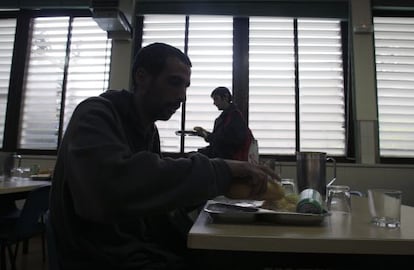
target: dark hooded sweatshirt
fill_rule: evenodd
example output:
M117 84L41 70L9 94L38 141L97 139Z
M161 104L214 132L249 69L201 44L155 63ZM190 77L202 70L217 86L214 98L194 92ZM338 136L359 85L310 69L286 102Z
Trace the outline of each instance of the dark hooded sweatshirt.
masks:
M209 159L200 154L187 158L174 159L162 157L160 153L160 141L156 125L144 130L134 106L132 93L124 90L116 92L112 90L84 101L75 109L59 149L53 177L50 206L51 223L55 231L56 241L62 269L176 269L184 267L183 259L186 255L186 239L188 231L192 224L185 211L199 206L212 197L223 194L229 187L231 179L230 170L222 159Z

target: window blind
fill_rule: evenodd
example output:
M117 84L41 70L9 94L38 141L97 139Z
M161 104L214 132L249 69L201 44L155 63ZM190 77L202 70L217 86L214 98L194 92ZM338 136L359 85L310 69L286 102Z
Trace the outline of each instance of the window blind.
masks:
M345 107L342 56L341 29L339 20L320 20L298 19L299 89L300 131L300 151L320 151L337 156L344 156L346 143L345 132Z
M249 120L250 126L259 142L259 150L261 154L294 154L296 150L296 133L295 128L296 115L299 115L300 127L299 133L300 139L300 151L321 151L333 155L345 155L345 115L340 22L336 20L311 20L299 19L297 24L299 91L299 114L295 113L295 65L294 36L294 18L251 17L249 32Z
M220 113L214 105L210 95L212 90L218 86L225 86L231 89L232 81L232 60L233 52L232 48L233 36L233 21L231 16L190 16L188 30L188 54L192 62L192 69L191 84L187 91L186 109L185 114L186 124L185 122L186 129L193 129L194 126L201 126L211 131L213 128L215 118ZM185 16L177 15L150 15L144 17L143 46L147 45L153 42L164 42L174 46L184 51L185 29ZM169 121L158 121L157 124L160 134L162 151L167 152L179 152L180 148L180 137L174 133L181 128L181 108L173 116ZM192 151L207 145L201 137L191 137L189 136L185 138L185 152Z
M250 17L249 30L249 125L255 137L259 143L259 150L260 154L291 154L295 153L295 77L294 54L293 20L288 18Z
M64 127L66 127L75 108L81 101L91 96L96 96L100 94L108 88L109 81L111 46L111 40L107 38L107 33L99 28L95 21L90 18L87 17L83 18L74 18L72 26L72 33L70 47L70 53L66 91L64 119Z
M185 32L185 24L186 19L184 15L151 15L144 17L142 44L143 47L154 42L161 42L169 44L176 47L184 52ZM179 130L181 126L181 118L182 108L180 107L172 117L167 121L157 121L156 124L159 130L161 150L163 152L179 152L180 148L180 136L175 135L175 131Z
M102 31L91 18L74 18L72 21L70 17L41 17L32 19L32 33L29 48L28 64L26 68L24 88L23 110L20 130L19 147L25 149L44 149L48 150L57 148L61 105L63 90L66 86L66 91L64 123L67 123L75 106L86 97L98 94L107 88L109 69L110 42L107 41L106 32Z
M16 28L16 19L0 19L0 148L3 144L4 132L5 118L7 103L7 99L8 95L11 65L13 52L15 32Z
M186 129L193 129L194 126L201 126L211 132L213 129L214 121L222 111L218 111L210 96L213 89L219 86L224 86L232 90L233 56L233 18L230 16L190 16L189 23L188 50L188 54L193 64L191 85L188 90L187 94L186 111ZM204 140L200 137L189 136L185 142L185 150L186 152L195 150L200 147L207 145Z
M376 60L377 91L378 107L379 134L380 152L380 157L414 157L414 18L404 17L374 17L375 56Z

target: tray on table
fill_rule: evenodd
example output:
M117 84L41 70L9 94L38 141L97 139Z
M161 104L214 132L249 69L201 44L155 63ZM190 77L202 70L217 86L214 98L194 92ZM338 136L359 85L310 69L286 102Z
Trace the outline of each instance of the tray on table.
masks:
M206 212L210 215L214 222L219 223L236 223L273 224L296 225L313 226L322 224L324 220L329 214L329 213L325 211L321 214L314 214L280 211L276 211L260 208L260 202L248 202L244 204L240 202L233 203L226 201L216 201L212 200L205 205L204 210Z

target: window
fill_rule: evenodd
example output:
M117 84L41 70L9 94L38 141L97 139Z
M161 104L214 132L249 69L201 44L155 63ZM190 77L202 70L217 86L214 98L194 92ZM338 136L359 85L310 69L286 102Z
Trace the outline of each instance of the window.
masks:
M226 16L190 16L189 23L188 46L188 54L193 64L191 85L187 92L186 113L185 123L186 129L193 129L194 126L201 126L210 131L213 131L214 121L221 112L213 105L213 101L210 96L211 92L218 86L225 86L232 90L232 83L233 77L232 73L233 51L233 21L232 17ZM185 142L185 152L195 150L205 144L204 140L200 137L188 137Z
M5 120L8 93L10 76L11 65L13 52L15 34L16 26L16 19L10 18L12 19L0 19L0 147L3 143L3 139Z
M249 29L249 125L259 143L260 150L260 154L269 154L273 153L286 154L293 154L296 148L295 141L295 69L293 19L265 18L250 18Z
M340 21L336 20L320 20L281 18L251 17L249 32L249 123L252 130L258 140L261 154L293 154L297 151L319 151L326 152L331 155L344 156L346 147L345 130L345 106L342 58L342 46ZM297 52L295 52L295 38L297 41ZM294 65L297 57L297 71ZM297 36L295 37L295 23L297 30ZM298 138L300 146L297 150Z
M24 93L19 142L18 147L22 149L33 149L56 150L60 134L64 130L76 105L84 98L102 93L108 87L110 53L111 43L107 38L106 32L100 29L91 17L79 17L61 16L59 17L37 17L32 20L31 31L31 39L23 89Z
M231 89L232 81L232 61L233 53L232 49L233 39L233 19L229 16L190 16L188 22L188 54L192 62L192 68L191 85L187 91L187 99L185 107L185 129L193 129L194 126L202 126L208 130L212 131L215 119L220 113L214 105L210 95L212 90L218 86L225 86ZM154 42L163 42L168 43L184 51L184 47L186 20L186 16L176 15L153 15L144 17L143 40L143 46L147 45ZM180 109L167 121L158 121L157 126L159 129L161 140L161 150L167 152L180 152L180 137L174 133L181 128L182 110ZM207 145L201 137L186 137L185 144L185 152L193 151L200 147Z
M249 125L259 142L259 150L261 154L278 155L292 155L297 151L323 151L331 155L342 156L346 154L345 92L344 82L341 21L332 19L300 19L272 17L250 17L248 39L249 45L240 47L250 49L242 52L249 58L249 63L241 68L249 71L248 96ZM184 126L187 130L199 125L211 130L215 119L220 113L212 103L210 93L216 87L222 85L232 89L234 79L233 64L234 34L243 35L244 31L236 31L237 24L233 24L233 17L225 16L144 15L143 34L143 46L156 41L169 43L183 50L187 48L189 56L193 63L191 85L188 90L184 113L180 110L168 122L157 122L161 137L162 151L169 152L180 152L180 138L174 132ZM184 140L184 152L192 151L206 144L201 138L188 136ZM185 126L180 122L185 118ZM189 33L186 37L186 27ZM188 44L184 43L188 37Z
M377 88L380 154L381 157L406 157L410 158L414 157L414 46L414 18L406 17L374 17L374 26Z
M181 15L155 15L151 16L145 16L144 19L142 43L142 47L154 42L160 42L167 43L183 51L184 51L185 32L186 22L186 17ZM181 125L181 117L182 111L180 107L176 112L168 121L158 121L156 124L159 130L160 137L161 151L166 152L180 152L180 138L175 133L175 131L180 129Z

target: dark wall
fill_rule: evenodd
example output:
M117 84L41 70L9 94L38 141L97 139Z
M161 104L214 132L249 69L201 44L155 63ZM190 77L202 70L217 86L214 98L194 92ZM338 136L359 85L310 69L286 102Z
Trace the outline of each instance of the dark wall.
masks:
M0 4L0 8L15 9L22 9L43 8L82 8L89 7L90 3L90 0L2 0Z

